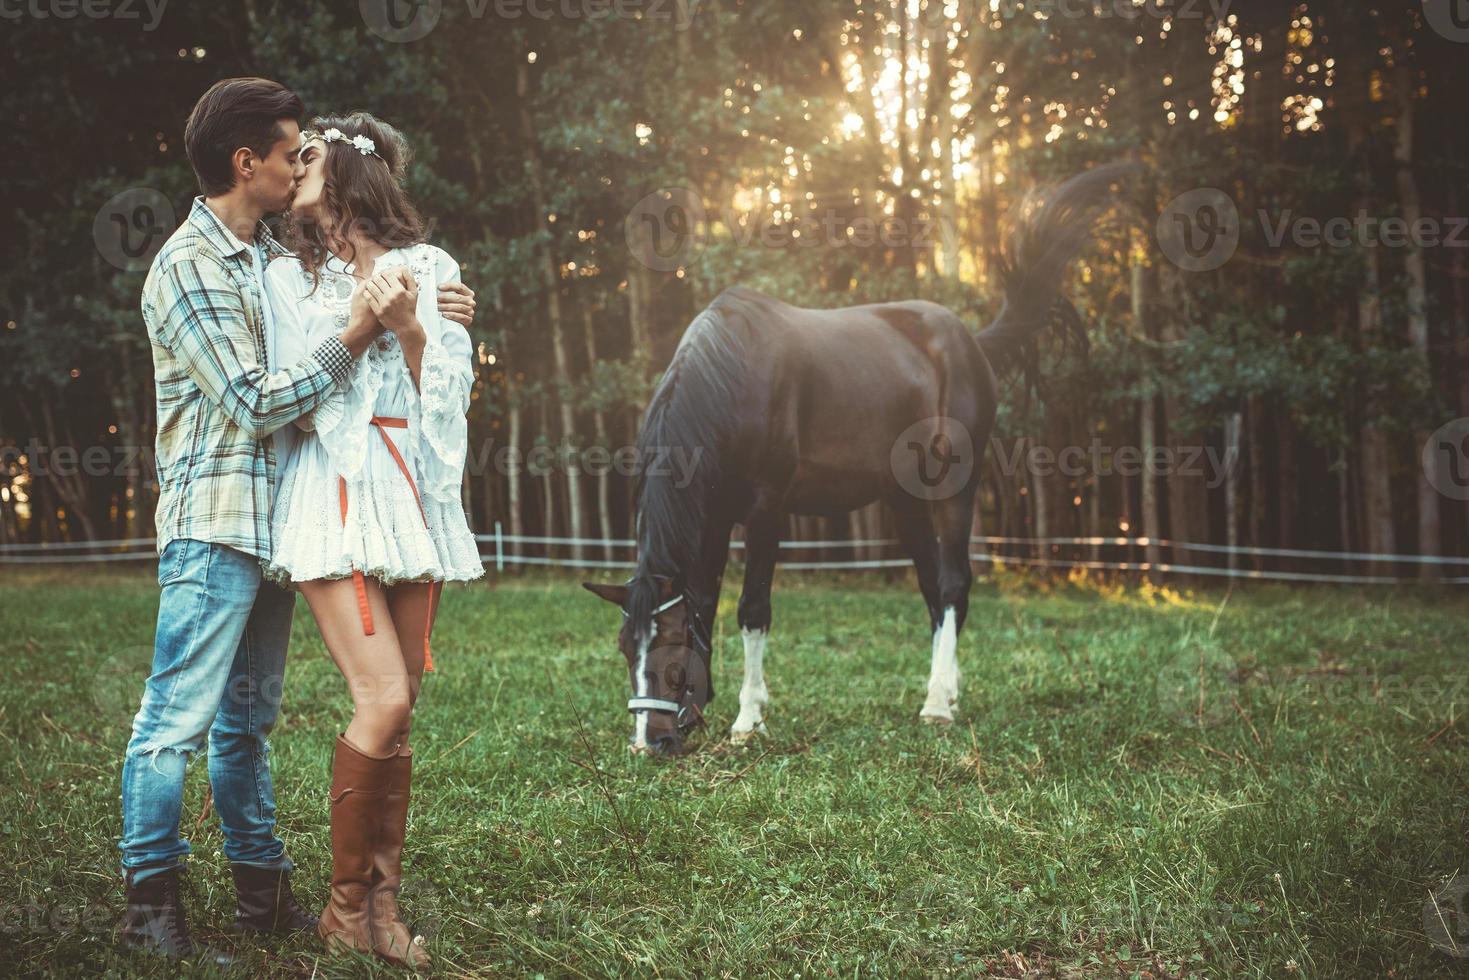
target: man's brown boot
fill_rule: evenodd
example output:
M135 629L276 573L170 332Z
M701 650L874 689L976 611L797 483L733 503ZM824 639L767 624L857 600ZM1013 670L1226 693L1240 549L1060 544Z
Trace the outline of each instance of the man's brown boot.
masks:
M353 950L368 953L374 948L367 900L373 879L375 836L381 809L387 796L390 771L395 764L395 756L375 757L364 754L341 735L336 738L330 799L332 859L331 897L319 920L317 931L331 951Z
M402 859L411 786L412 749L404 749L392 761L387 792L379 813L374 854L373 884L368 898L375 953L387 960L417 969L426 968L431 960L421 943L415 942L411 932L401 918L397 900L402 881Z

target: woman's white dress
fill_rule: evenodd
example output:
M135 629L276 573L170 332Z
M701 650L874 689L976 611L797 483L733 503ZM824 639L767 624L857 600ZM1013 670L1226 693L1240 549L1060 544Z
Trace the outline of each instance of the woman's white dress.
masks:
M350 577L356 570L387 585L410 581L463 581L483 576L483 568L460 496L468 445L466 416L474 380L472 344L466 329L437 313L437 286L460 278L457 262L439 247L421 244L391 250L374 261L373 272L406 264L419 286L417 316L427 335L417 389L394 333L383 334L354 364L351 374L316 410L295 423L300 429L286 458L279 460L279 489L272 517L273 556L264 566L267 577L282 583ZM271 260L263 280L274 323L278 364L295 363L326 338L346 329L355 279L352 265L330 257L316 287L298 259L287 256ZM382 436L392 440L413 482L411 486ZM373 417L408 420L406 428L373 425ZM346 481L346 511L343 517L341 477Z

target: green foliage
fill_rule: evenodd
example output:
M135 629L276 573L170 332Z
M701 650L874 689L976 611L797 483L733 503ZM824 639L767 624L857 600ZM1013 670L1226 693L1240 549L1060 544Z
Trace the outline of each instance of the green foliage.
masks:
M236 6L171 5L155 32L122 22L21 18L6 28L25 84L0 89L0 107L16 122L0 185L16 234L0 244L0 333L7 393L0 396L0 438L24 439L24 407L45 401L75 439L130 417L144 430L151 410L150 362L136 308L142 275L115 270L97 254L88 230L102 202L126 187L156 187L182 216L195 192L182 151L182 123L196 95L220 76L261 73L290 83L314 112L367 108L402 128L417 151L408 184L481 300L473 338L486 356L471 422L474 439L520 406L527 439L541 425L540 398L572 403L585 433L593 411L634 418L684 327L721 289L741 283L811 308L920 297L948 305L977 331L999 309L1001 286L987 260L1026 191L1093 165L1131 156L1143 163L1067 288L1092 334L1088 361L1048 351L1035 401L1008 386L1000 433L1037 436L1046 420L1131 427L1139 399L1160 394L1178 409L1169 428L1208 434L1254 397L1289 415L1302 439L1333 449L1349 446L1365 424L1400 433L1436 426L1451 414L1454 363L1408 351L1405 250L1377 248L1380 296L1368 296L1365 248L1271 244L1267 232L1285 218L1399 214L1391 53L1406 31L1420 79L1416 169L1427 213L1453 215L1466 168L1446 110L1464 66L1423 23L1351 10L1236 10L1230 36L1244 42L1242 90L1224 123L1214 121L1220 60L1210 18L1040 16L1011 4L946 7L927 0L910 22L899 6L831 0L801 6L710 0L646 17L497 17L495 5L444 3L437 28L413 43L384 42L366 30L355 6L316 0L264 0ZM1190 274L1172 266L1153 239L1158 213L1175 195L1203 186L1227 191L1243 219L1239 253L1218 271ZM638 202L659 188L683 188L703 205L702 243L679 270L643 270L629 249L623 225ZM946 43L956 104L924 104L912 87L904 150L890 133L870 133L871 90L891 102L893 59ZM1430 349L1445 350L1462 330L1453 254L1429 254ZM1129 298L1133 263L1142 261L1159 282L1146 325L1135 322ZM1318 128L1281 129L1284 96L1325 96ZM900 223L898 240L853 245L848 229L862 217ZM570 357L566 378L556 378L550 339L553 289ZM945 222L959 247L961 277L938 274ZM977 167L954 181L948 212L939 192L951 161ZM1381 330L1359 327L1365 300L1381 301ZM582 340L593 329L598 362L590 364Z

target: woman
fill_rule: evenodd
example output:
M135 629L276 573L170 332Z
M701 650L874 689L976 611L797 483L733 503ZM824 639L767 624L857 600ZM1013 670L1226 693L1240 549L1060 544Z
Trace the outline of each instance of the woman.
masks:
M330 899L317 928L329 947L373 952L395 963L425 966L429 957L401 920L397 905L412 765L408 733L423 671L433 669L429 642L440 585L480 577L484 571L459 496L467 448L467 411L474 379L471 342L465 328L439 315L434 298L438 285L459 279L458 265L445 251L425 243L422 219L400 186L409 151L399 132L366 113L316 119L303 136L304 175L293 202L288 242L294 255L272 261L264 277L282 363L341 329L351 315L371 312L386 330L354 365L350 382L304 419L282 466L272 529L275 550L265 573L302 591L354 700L353 720L336 740L330 801L333 866Z

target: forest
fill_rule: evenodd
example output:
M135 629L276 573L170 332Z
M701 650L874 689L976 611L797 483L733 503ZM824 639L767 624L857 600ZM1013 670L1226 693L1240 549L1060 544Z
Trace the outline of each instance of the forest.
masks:
M473 331L478 361L464 497L476 531L600 540L538 549L572 561L626 558L633 516L626 462L646 403L686 325L724 288L741 284L808 308L924 297L951 307L977 331L997 313L1006 229L1033 194L1087 168L1127 159L1138 164L1064 287L1087 329L1089 348L1048 347L1034 376L1006 375L999 430L984 454L977 534L1057 542L1010 549L1015 555L1121 557L1124 549L1070 548L1067 538L1133 538L1124 555L1151 563L1259 565L1263 547L1425 557L1469 555L1469 320L1466 167L1469 24L1458 3L1183 0L640 0L365 0L361 3L178 0L151 6L34 4L2 25L11 53L0 97L11 130L0 189L12 227L0 244L0 544L134 539L152 534L154 401L150 352L137 301L149 260L197 195L181 142L195 98L222 76L268 75L300 92L310 114L366 108L403 129L416 151L407 183L480 301ZM891 538L877 506L845 516L793 519L793 540ZM1443 565L1381 560L1384 574L1433 577ZM875 558L891 552L870 544L834 554Z

